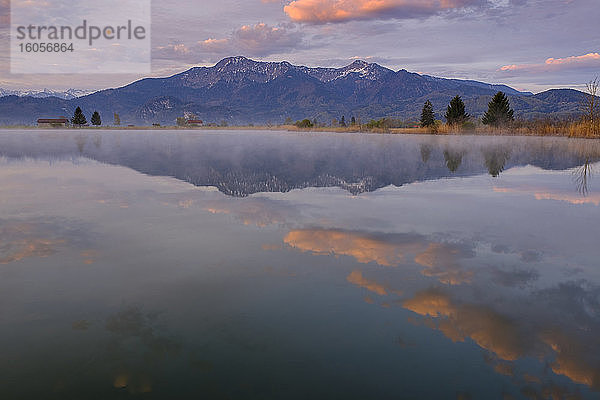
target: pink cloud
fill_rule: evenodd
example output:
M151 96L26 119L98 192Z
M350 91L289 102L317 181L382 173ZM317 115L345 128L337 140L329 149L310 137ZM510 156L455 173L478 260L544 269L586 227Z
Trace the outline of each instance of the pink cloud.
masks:
M483 3L483 0L295 0L284 7L285 13L295 22L323 23L334 22L343 22L351 20L385 18L409 18L433 15L440 12L466 8Z
M210 38L188 45L182 43L169 45L157 48L155 56L169 59L173 58L189 60L191 62L197 62L201 60L209 60L214 61L232 54L243 54L247 56L263 57L273 54L284 53L303 46L303 34L297 30L288 28L284 26L273 26L263 23L258 23L254 25L245 25L233 31L229 37L219 38Z
M567 69L583 68L600 67L600 53L589 53L581 56L572 56L564 58L548 58L544 63L536 64L515 64L502 66L498 71L507 72L516 72L533 73L553 71Z

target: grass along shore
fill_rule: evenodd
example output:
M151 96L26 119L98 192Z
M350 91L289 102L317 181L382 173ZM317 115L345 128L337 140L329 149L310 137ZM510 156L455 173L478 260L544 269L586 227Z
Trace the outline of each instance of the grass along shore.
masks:
M460 125L437 124L433 127L421 128L368 128L365 126L334 127L300 128L296 126L285 126L286 129L293 131L338 132L358 132L388 134L427 134L448 135L477 134L495 136L546 136L580 138L591 138L600 139L600 121L595 123L578 121L559 121L533 120L531 121L517 121L508 125L500 127L496 127L480 124L476 125L471 123Z
M45 131L60 130L154 130L158 131L165 130L195 131L210 130L216 131L221 130L257 130L278 131L283 130L295 132L318 132L396 134L468 135L477 134L495 136L546 136L580 138L591 138L600 139L600 122L593 123L589 122L534 120L530 121L518 121L503 127L496 127L480 124L451 125L445 124L440 124L430 128L371 128L364 125L350 125L346 127L333 127L329 126L302 128L295 125L251 125L229 126L202 126L192 127L170 126L103 126L65 127L42 127L23 125L0 126L1 130L41 130Z

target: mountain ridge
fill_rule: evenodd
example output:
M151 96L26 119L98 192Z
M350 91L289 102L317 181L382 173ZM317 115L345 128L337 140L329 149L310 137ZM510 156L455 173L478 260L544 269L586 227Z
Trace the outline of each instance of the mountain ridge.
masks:
M402 69L395 71L375 63L357 60L344 67L334 68L295 66L288 62L260 62L241 56L223 59L211 67L194 67L168 77L140 79L122 87L102 90L73 99L20 97L0 97L0 124L33 124L37 118L71 114L78 105L88 114L97 109L108 122L116 111L124 124L147 124L156 123L172 125L177 117L193 114L208 122L226 121L231 124L264 123L281 123L288 118L295 119L309 118L328 123L334 118L355 116L364 120L386 117L417 120L423 103L431 99L437 112L436 117L440 119L449 100L456 95L462 96L470 113L477 118L483 113L491 97L498 91L506 92L518 117L530 118L548 115L569 116L577 113L581 92L548 91L537 94L522 92L505 85L466 80L440 78L411 72Z

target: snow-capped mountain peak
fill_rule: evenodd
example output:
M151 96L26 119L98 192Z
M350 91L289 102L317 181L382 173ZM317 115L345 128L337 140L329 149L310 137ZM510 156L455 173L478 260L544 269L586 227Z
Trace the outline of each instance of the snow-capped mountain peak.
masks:
M58 91L45 88L40 90L33 89L27 90L16 90L4 89L0 88L0 97L9 96L13 95L21 97L29 97L40 98L57 97L63 99L68 100L87 95L92 93L95 91L89 90L73 89L73 88L63 91Z

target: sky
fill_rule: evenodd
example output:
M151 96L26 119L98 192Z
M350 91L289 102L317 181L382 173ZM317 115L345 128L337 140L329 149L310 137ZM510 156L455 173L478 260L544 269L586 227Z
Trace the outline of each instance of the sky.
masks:
M478 80L486 82L507 84L517 89L538 92L551 88L568 87L581 89L589 81L600 74L600 0L204 0L152 1L152 72L148 74L10 74L8 31L10 0L0 0L0 89L98 89L121 86L146 76L169 76L195 66L211 66L224 57L242 55L256 60L273 61L288 61L295 65L342 67L360 58L396 70L401 69L441 77ZM12 0L26 2L31 8L43 7L50 0ZM69 11L76 17L77 7L70 7ZM107 19L112 10L106 10Z

